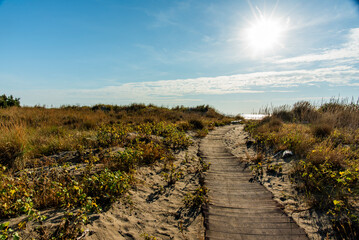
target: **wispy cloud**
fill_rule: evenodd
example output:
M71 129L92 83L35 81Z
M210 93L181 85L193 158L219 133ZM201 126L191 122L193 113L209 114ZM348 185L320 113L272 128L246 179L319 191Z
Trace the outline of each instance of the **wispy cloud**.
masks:
M18 93L26 99L35 96L41 96L42 99L47 98L46 103L77 104L94 104L98 103L123 104L127 104L133 102L139 102L162 104L192 104L201 101L201 96L243 93L247 94L275 92L281 93L288 92L298 89L297 87L321 84L325 84L333 86L343 86L356 87L359 83L359 69L349 66L344 66L330 67L307 70L274 71L211 77L204 77L187 79L167 80L147 82L129 83L115 86L111 86L95 89L50 90L40 90L37 92L33 90ZM32 104L39 104L35 102Z
M296 57L279 60L278 63L304 63L320 61L324 61L341 60L341 62L350 61L358 62L359 56L359 28L355 28L350 30L348 35L347 42L340 47L339 48L326 50L316 54L309 54Z
M187 95L201 95L199 94L211 95L241 93L258 93L272 91L283 91L283 88L288 88L315 83L325 83L333 85L348 86L355 85L359 80L359 70L349 66L338 66L329 68L322 68L311 70L299 70L272 72L263 72L225 76L209 77L204 77L189 79L166 80L151 82L128 83L117 86L110 86L98 89L84 90L77 90L77 94L89 94L94 97L99 96L99 97L106 96L110 98L116 96L130 97L134 98L139 97L142 99L149 99L157 97L179 97Z
M190 3L187 1L181 1L183 2L178 2L176 3L171 7L167 9L164 9L160 11L156 12L149 12L149 11L146 13L154 18L154 20L150 25L151 28L158 28L172 26L183 27L179 20L178 19L178 14L183 11L187 10L190 6Z
M153 16L155 19L156 20L152 23L151 27L156 28L169 26L174 25L178 25L178 23L175 19L175 13L173 9L171 9L165 12L162 11L155 14L153 14Z
M276 92L280 93L293 91L299 86L314 84L324 84L336 86L357 86L359 81L359 70L349 66L338 66L329 68L322 68L311 70L302 70L263 72L212 77L204 77L188 79L166 80L151 82L128 83L116 86L109 86L97 89L45 90L28 90L21 92L15 92L25 100L32 98L32 104L41 104L41 99L46 99L46 104L95 104L99 103L120 104L127 104L133 102L139 102L176 105L181 104L190 104L202 102L201 96L242 93L246 94ZM38 100L32 96L39 96Z

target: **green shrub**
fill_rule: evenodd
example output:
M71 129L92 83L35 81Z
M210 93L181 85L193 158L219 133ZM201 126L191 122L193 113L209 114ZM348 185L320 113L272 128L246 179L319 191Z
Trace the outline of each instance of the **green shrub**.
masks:
M256 141L266 147L272 148L272 150L276 151L289 149L299 156L306 156L312 147L315 142L314 138L311 134L310 128L306 125L288 124L284 124L278 127L279 122L273 125L270 125L270 120L266 123L262 124L253 124L246 127L250 132L252 136L256 139Z
M207 137L208 131L208 129L199 129L201 130L197 130L196 133L195 137L204 138L206 135Z
M308 102L297 102L290 111L288 107L277 108L272 116L256 122L254 121L248 122L245 128L255 139L261 149L265 151L269 149L275 151L288 149L293 151L296 157L295 166L292 170L292 181L301 194L305 196L310 206L317 210L326 211L332 222L332 226L336 233L338 239L357 239L359 231L359 219L357 213L357 201L359 197L359 166L358 162L359 156L359 107L358 103L340 103L335 101L322 105L318 110ZM251 168L259 174L263 173L263 167L260 160ZM267 173L277 172L276 166L267 165ZM275 118L285 121L293 123L282 123Z
M208 189L204 186L198 187L200 188L195 189L194 193L187 193L183 200L184 203L187 208L197 208L207 203L208 202L208 198L207 193L208 195Z
M158 161L165 161L170 158L171 154L167 152L165 148L158 144L153 142L145 143L143 142L136 146L136 149L140 151L142 153L142 157L140 162L138 163L141 165L147 165L152 164Z
M9 97L4 94L0 96L0 108L5 108L9 107L18 106L19 108L20 104L20 98L14 98L11 94Z
M9 222L5 222L0 224L0 239L2 240L6 240L11 238L13 240L19 240L20 238L19 234L13 230L13 229L9 227Z
M175 165L172 162L169 167L168 172L165 171L161 173L164 179L167 183L168 185L172 185L176 183L179 179L183 178L184 175L181 169L179 169L177 170Z
M97 202L102 203L112 202L116 200L120 196L121 196L129 190L132 179L132 177L120 171L113 172L107 169L106 169L98 173L84 178L83 182L84 186L84 190L88 196L94 199L98 199Z
M167 147L174 150L185 149L192 143L190 139L185 133L182 129L181 131L176 124L161 122L157 122L159 123L147 123L136 126L135 130L144 137L150 139L150 135L155 135L163 138L162 143Z
M128 134L132 130L130 126L126 125L120 125L116 124L118 125L104 125L99 128L97 135L97 139L99 146L106 147L114 146L124 144L124 142Z
M191 125L187 122L181 122L177 124L177 128L181 131L187 131L191 129Z
M340 148L333 148L329 146L324 147L322 143L322 146L315 148L306 160L300 160L294 171L293 175L297 180L297 187L304 193L310 204L314 208L326 211L332 223L333 228L337 235L338 239L356 239L359 232L359 219L355 212L356 211L352 204L353 199L358 199L359 195L359 189L358 185L359 179L358 163L352 164L346 160L348 154L346 149Z
M113 172L106 169L100 172L89 175L83 172L81 178L74 176L63 168L54 168L50 170L41 170L34 172L23 172L17 177L10 176L4 172L5 168L2 168L0 172L0 218L16 216L23 214L31 215L38 218L36 209L45 209L50 207L70 209L74 207L80 207L86 209L86 211L99 211L101 205L111 202L121 196L129 189L132 177L120 171Z
M129 172L137 167L140 162L141 164L144 155L142 151L135 150L130 148L126 148L126 150L122 152L118 152L108 158L108 163L107 163L112 170L118 170L122 171Z

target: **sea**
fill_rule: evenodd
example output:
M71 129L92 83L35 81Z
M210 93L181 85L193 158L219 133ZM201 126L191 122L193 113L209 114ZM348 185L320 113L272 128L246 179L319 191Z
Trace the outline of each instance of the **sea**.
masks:
M244 119L251 120L260 120L269 115L261 114L241 114L241 115Z

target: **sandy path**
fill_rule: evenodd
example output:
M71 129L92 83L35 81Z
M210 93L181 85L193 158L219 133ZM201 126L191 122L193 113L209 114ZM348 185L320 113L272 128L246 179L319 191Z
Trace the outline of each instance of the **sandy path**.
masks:
M206 239L286 239L307 239L306 233L289 217L285 214L278 204L274 201L271 193L256 181L252 181L253 177L250 169L246 168L244 163L227 150L225 146L224 139L225 134L235 126L226 126L213 131L201 142L200 149L202 156L207 162L211 162L211 166L206 176L206 183L209 190L210 203L205 213L206 235ZM244 144L238 148L247 148Z

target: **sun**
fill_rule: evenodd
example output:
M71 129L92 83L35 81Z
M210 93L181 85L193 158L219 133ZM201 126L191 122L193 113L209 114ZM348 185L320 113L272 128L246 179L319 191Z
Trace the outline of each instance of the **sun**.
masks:
M254 53L264 53L277 48L283 46L282 42L284 34L287 28L288 22L284 22L279 19L272 17L267 17L259 11L259 15L256 16L255 21L249 22L244 32L244 37L248 47L252 49Z

